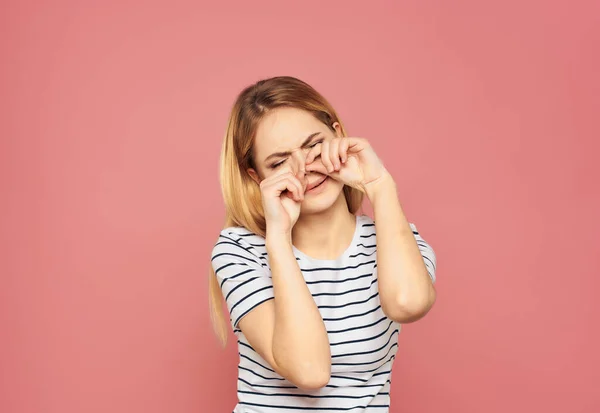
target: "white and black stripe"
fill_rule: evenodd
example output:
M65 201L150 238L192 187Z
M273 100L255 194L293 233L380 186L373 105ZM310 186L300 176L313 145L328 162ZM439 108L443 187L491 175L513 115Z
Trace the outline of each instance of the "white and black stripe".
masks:
M255 352L238 326L241 319L260 304L273 298L274 293L264 239L243 228L228 228L222 231L212 253L212 262L229 309L232 325L237 336L240 361L238 368L238 404L233 413L254 412L291 412L301 410L316 412L389 412L391 372L398 348L398 335L402 326L386 317L381 308L378 291L376 256L376 226L368 216L357 216L355 236L349 248L337 260L314 260L295 248L295 255L308 287L319 309L328 332L332 358L331 380L327 386L314 392L302 391L277 374L259 354ZM435 282L436 259L434 251L411 223L412 230L431 278Z

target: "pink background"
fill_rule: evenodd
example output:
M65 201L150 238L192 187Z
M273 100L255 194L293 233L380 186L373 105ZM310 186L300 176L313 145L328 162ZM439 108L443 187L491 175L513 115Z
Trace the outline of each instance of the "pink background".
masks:
M289 73L310 82L333 102L351 134L369 138L396 178L405 210L438 253L439 300L425 320L404 329L394 375L392 412L600 412L599 254L600 170L596 162L600 151L600 3L596 1L385 1L221 2L90 2L74 1L34 2L12 0L0 4L1 96L0 118L1 158L0 411L8 413L85 413L230 412L235 403L237 357L234 342L222 351L210 331L206 297L208 258L224 216L218 181L218 155L230 105L241 88L262 77Z

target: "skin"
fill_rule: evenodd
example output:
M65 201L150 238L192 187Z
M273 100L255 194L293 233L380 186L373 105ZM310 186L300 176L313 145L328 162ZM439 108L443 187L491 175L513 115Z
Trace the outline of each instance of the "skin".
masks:
M281 108L268 113L258 127L253 152L256 168L247 171L260 186L267 227L266 246L270 261L275 299L259 305L240 321L240 328L254 349L281 375L300 388L311 390L325 386L330 379L331 355L326 329L294 256L292 245L316 259L335 259L346 249L352 240L355 218L348 210L342 191L344 185L349 185L364 192L372 204L376 222L386 223L377 227L378 280L380 299L384 312L389 318L401 323L413 322L424 316L435 302L435 291L408 222L398 200L395 183L366 139L342 137L339 124L325 125L307 112L292 108Z

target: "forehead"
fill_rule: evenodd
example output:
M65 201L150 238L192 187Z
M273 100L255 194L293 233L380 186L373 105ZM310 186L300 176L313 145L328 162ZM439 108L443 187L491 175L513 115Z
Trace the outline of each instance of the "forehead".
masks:
M324 132L328 130L326 125L319 121L309 112L294 108L279 108L269 112L260 122L257 129L254 145L257 157L260 161L273 152L277 152L291 150L299 147L306 138L311 134L319 131Z

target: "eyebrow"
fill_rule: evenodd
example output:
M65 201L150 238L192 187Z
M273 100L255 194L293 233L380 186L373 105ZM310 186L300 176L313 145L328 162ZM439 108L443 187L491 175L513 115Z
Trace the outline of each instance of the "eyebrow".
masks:
M264 162L268 162L270 159L274 158L285 157L291 155L291 151L285 151L281 152L278 152L270 154L267 158L265 158ZM301 146L301 147L305 147L309 145L309 144L313 138L321 133L322 132L317 132L310 134L303 142Z

